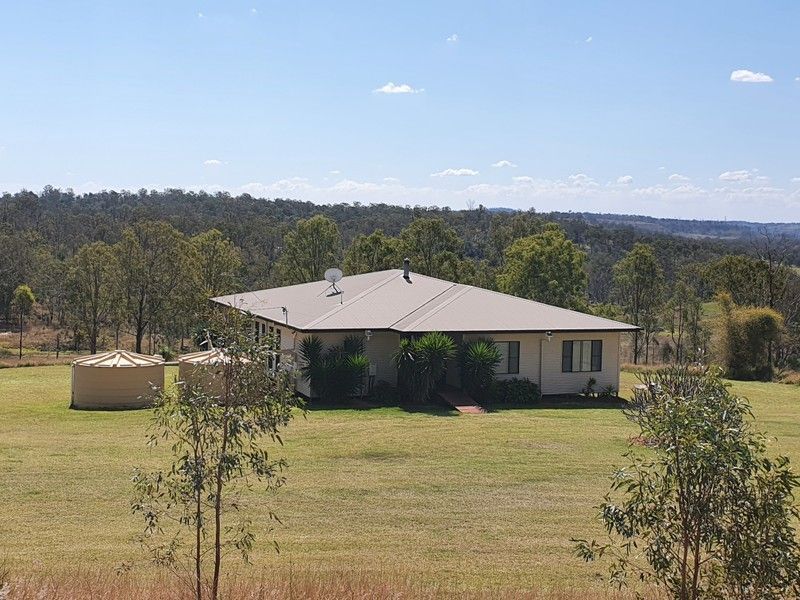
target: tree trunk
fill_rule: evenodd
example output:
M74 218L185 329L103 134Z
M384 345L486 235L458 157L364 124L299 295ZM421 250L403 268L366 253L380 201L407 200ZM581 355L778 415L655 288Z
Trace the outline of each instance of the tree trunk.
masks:
M212 600L218 600L218 595L221 566L221 530L222 526L221 519L223 478L222 467L224 463L228 440L228 419L226 415L223 422L223 436L216 476L215 515L214 567L212 590Z
M22 360L23 348L23 315L20 311L19 325L20 329L19 342L19 359Z

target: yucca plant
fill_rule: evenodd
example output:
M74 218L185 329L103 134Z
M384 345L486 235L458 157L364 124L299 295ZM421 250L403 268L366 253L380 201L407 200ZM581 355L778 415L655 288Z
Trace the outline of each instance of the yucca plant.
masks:
M495 379L495 371L502 358L499 350L491 339L479 339L464 344L459 355L462 386L465 391L477 398L482 398L490 388Z
M447 361L453 358L456 353L456 344L448 335L438 332L430 332L415 340L403 339L394 359L397 366L400 383L406 394L412 402L422 402L426 400L444 373L447 365Z
M319 337L311 335L301 341L298 352L304 363L300 370L303 377L309 384L313 394L327 401L343 401L359 392L363 396L364 376L369 367L369 361L364 352L363 340L355 336L347 336L341 344L330 347L326 350L322 341Z

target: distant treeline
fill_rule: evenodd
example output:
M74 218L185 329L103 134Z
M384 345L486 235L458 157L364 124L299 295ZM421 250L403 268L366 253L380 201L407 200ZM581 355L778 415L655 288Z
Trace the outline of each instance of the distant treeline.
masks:
M685 360L698 353L681 346L698 344L709 337L696 330L687 342L682 328L692 319L697 330L700 315L688 313L721 291L731 296L729 306L765 307L778 311L791 331L796 325L800 295L796 265L800 264L800 243L778 226L748 226L751 233L726 240L700 236L703 222L688 222L684 232L677 231L681 222L671 221L663 227L682 235L650 232L620 216L490 210L482 207L466 210L406 206L349 204L319 205L300 201L174 190L127 192L108 191L81 195L48 187L39 193L24 191L0 197L0 315L12 319L14 290L21 284L29 284L39 303L38 315L55 326L71 328L76 338L97 327L134 332L140 345L145 334L173 336L187 332L206 295L254 289L318 279L326 268L340 265L347 274L401 266L403 257L411 256L413 271L481 286L568 307L627 319L643 326L643 336L634 345L634 358L651 359L651 345L675 328L676 310L681 313L670 352ZM81 306L93 285L80 276L100 265L113 265L112 271L95 271L95 276L118 283L98 300L114 301L116 309L98 317L94 306ZM169 295L173 298L153 300L153 294ZM718 221L708 231L720 231Z

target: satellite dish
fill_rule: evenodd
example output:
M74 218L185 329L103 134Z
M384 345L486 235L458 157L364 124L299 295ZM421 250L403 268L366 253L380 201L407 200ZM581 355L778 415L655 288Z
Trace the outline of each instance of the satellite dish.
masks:
M330 268L325 271L324 275L324 279L332 284L334 284L342 279L344 273L340 269L336 268Z

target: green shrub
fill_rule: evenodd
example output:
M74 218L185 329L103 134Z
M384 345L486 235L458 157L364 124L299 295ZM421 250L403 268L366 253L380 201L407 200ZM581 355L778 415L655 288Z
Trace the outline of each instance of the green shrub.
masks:
M379 381L374 387L372 391L372 399L377 403L384 405L396 405L399 400L399 394L396 387L385 381Z
M301 340L298 353L303 363L300 369L301 376L308 382L313 394L326 401L341 402L363 391L365 374L369 367L369 361L364 352L363 340L356 336L347 336L340 345L332 346L326 350L322 341L318 336L310 335Z
M398 368L398 377L404 397L413 402L418 403L426 401L445 372L447 361L453 358L456 353L456 344L448 335L438 332L430 332L417 339L405 338L400 341L400 347L393 358Z
M495 404L522 405L534 404L541 400L541 393L538 385L526 378L513 378L511 379L496 380L491 387L490 401Z
M157 352L165 361L171 361L175 360L176 356L175 352L172 348L167 345L163 345Z
M462 387L466 392L478 399L483 399L495 380L495 370L501 359L501 353L492 340L482 339L465 343L462 347L459 356Z
M771 308L741 308L732 303L729 297L720 296L722 308L720 345L721 357L728 376L735 379L746 379L770 380L773 375L773 369L771 352L774 345L778 343L783 327L783 316Z

